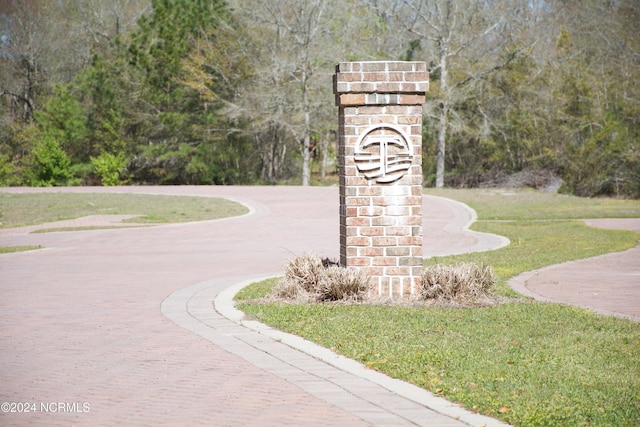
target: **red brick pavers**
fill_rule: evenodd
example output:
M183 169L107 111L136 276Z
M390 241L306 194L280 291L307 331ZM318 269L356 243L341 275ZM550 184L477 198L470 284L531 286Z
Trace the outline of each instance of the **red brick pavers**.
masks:
M640 245L626 251L607 254L582 260L568 262L551 266L538 270L524 273L511 280L510 284L515 290L539 300L558 302L589 308L598 313L629 318L640 322ZM597 219L584 221L588 225L601 228L634 230L640 232L640 219Z
M212 310L207 318L206 302L228 286L253 278L280 273L292 255L311 251L321 256L338 256L338 188L265 187L132 187L124 188L68 188L49 191L152 193L228 197L251 206L251 215L224 220L152 227L37 234L22 234L1 230L0 245L43 245L46 250L0 255L0 402L13 402L13 409L36 410L30 413L0 412L0 425L206 425L227 426L250 425L420 425L449 426L464 424L370 383L361 394L362 379L318 361L228 320ZM477 247L489 249L493 242L481 243L487 236L462 230L459 234ZM187 307L200 291L207 291L207 299L197 299L202 317L194 320ZM448 210L454 206L442 201L442 217L459 218ZM435 245L441 253L455 240L454 230L450 230L452 241ZM425 197L425 211L433 207L439 201ZM462 410L461 417L481 425ZM5 189L1 191L44 191L32 189ZM161 310L171 312L171 320ZM426 225L425 240L430 241Z

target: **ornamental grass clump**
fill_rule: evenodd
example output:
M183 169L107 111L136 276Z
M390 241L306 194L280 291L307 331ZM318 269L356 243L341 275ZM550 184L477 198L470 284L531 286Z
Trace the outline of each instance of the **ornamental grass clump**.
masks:
M324 274L320 283L319 290L319 299L323 301L359 301L367 296L370 286L370 277L361 271L337 266L330 266L325 268Z
M305 254L297 257L290 261L285 269L285 276L276 289L276 294L280 297L290 299L296 299L303 295L312 295L316 293L323 274L324 267L322 263L321 259L309 254Z
M297 257L290 261L285 270L285 276L277 284L272 294L275 298L299 302L350 301L359 301L365 298L369 290L370 277L360 271L342 267L328 260L323 260L312 255L306 254Z
M466 306L489 305L497 303L499 298L491 293L491 289L495 283L496 277L493 270L490 266L478 265L474 263L462 263L457 265L443 265L439 264L424 268L421 279L420 297L430 302L443 305L459 305Z

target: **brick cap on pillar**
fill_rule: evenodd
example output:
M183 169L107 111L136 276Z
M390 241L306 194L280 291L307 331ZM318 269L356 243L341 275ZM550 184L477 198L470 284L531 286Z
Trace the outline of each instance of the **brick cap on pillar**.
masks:
M422 105L425 101L425 95L429 88L429 78L425 62L403 61L367 61L363 62L347 62L339 63L336 67L336 73L333 77L334 91L337 106L383 105Z

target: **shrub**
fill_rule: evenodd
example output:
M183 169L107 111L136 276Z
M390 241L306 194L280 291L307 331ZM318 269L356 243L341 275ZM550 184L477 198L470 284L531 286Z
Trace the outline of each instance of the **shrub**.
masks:
M0 153L0 187L10 186L15 183L19 183L18 172L16 167L11 160L8 155Z
M46 137L35 144L33 151L32 179L31 185L39 187L54 186L63 186L73 183L73 175L71 171L71 162L69 158L58 142L54 138Z
M495 297L491 295L490 290L495 283L496 278L492 268L488 266L478 265L474 263L463 263L454 266L440 264L424 268L421 279L420 297L426 300L431 300L438 303L458 305L468 305L489 304L495 302Z
M91 157L91 163L96 173L100 178L103 186L115 186L120 185L125 182L120 177L128 162L128 160L124 154L120 153L116 155L107 152L103 152L97 157Z

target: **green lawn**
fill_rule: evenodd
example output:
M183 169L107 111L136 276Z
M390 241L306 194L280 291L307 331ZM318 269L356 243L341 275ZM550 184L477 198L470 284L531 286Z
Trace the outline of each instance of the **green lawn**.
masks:
M107 215L112 214L141 215L127 222L150 224L188 222L218 219L245 214L249 210L244 206L225 199L217 198L124 194L72 193L26 193L14 194L0 192L0 228L8 228L45 223L78 218L90 215ZM0 247L0 254L38 249L41 247L11 246L13 247ZM53 227L36 232L61 231L76 231L97 228L57 228Z
M583 198L560 194L542 192L533 190L495 189L429 189L426 194L450 198L467 204L476 210L481 220L541 220L603 218L640 218L640 200L601 198Z
M129 222L151 224L198 221L216 219L240 215L247 213L247 208L235 202L218 198L148 195L81 193L30 193L12 194L0 192L0 227L4 228L38 224L77 218L90 215L101 215L116 214L141 215Z
M440 308L315 304L298 305L241 303L239 308L262 321L282 330L302 336L390 375L413 383L479 412L502 419L517 426L639 426L640 416L640 326L632 321L598 315L586 310L555 304L522 301L486 308ZM638 233L590 228L575 219L605 217L640 217L640 201L577 198L530 191L462 190L429 192L464 202L476 209L480 220L472 229L505 235L512 245L496 251L428 260L429 263L483 262L492 266L499 277L497 293L516 297L505 281L521 272L552 264L630 248L637 244ZM238 300L266 294L275 280L250 286L237 295Z
M39 246L4 246L6 247L0 246L0 254L5 254L17 252L21 252L40 249L43 247Z

